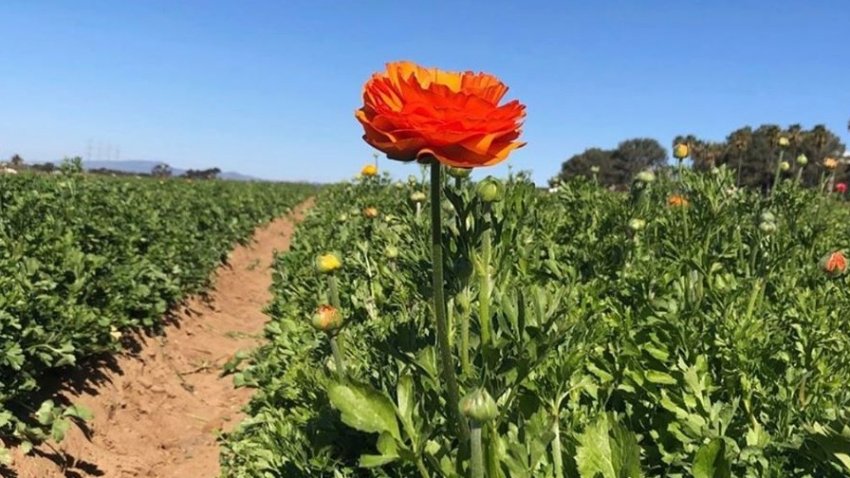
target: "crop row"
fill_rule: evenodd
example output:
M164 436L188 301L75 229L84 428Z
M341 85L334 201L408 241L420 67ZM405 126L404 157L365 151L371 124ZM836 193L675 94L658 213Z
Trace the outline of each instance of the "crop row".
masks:
M134 328L156 329L167 311L189 294L199 292L209 284L211 271L225 260L233 244L246 241L257 226L281 214L304 198L310 189L306 186L231 182L100 178L77 175L50 176L25 174L0 176L0 436L26 448L51 436L60 441L72 420L85 419L89 413L79 407L55 405L53 400L32 404L48 375L55 375L91 355L120 350L122 331Z
M733 173L722 168L709 173L684 172L684 179L641 174L628 193L613 193L581 178L561 185L555 193L541 193L521 174L493 191L460 178L445 180L442 234L451 364L465 400L461 407L482 444L488 477L837 477L850 475L850 335L847 331L850 294L845 254L850 247L850 214L844 204L787 180L770 195L735 188ZM444 377L433 319L427 183L414 177L404 184L369 177L324 190L296 234L290 251L278 257L266 343L236 375L237 383L258 388L246 421L223 441L222 463L227 477L467 477L469 450L456 438ZM488 193L502 193L501 201L490 203Z

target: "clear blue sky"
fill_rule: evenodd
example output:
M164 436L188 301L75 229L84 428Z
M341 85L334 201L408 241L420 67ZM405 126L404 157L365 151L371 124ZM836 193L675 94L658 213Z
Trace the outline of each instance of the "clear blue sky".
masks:
M667 145L678 132L718 140L740 125L768 123L825 124L848 142L846 126L850 111L850 0L755 0L443 1L266 0L262 1L139 0L55 1L5 0L0 3L0 158L19 153L29 161L57 160L65 155L86 155L88 141L93 140L93 156L106 157L109 143L123 158L160 160L182 167L214 166L269 178L331 181L351 177L372 155L352 114L359 105L362 83L389 60L407 59L448 69L481 70L497 74L512 88L508 95L528 104L524 138L529 144L508 160L515 169L531 170L539 183L554 175L565 158L590 146L611 147L624 138L651 135ZM389 168L398 177L419 172L415 166L395 164ZM490 172L504 174L504 165Z

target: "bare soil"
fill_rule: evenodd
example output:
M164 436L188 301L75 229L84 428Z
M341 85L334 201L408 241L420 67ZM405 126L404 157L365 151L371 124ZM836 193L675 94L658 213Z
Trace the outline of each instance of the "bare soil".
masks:
M73 427L62 444L40 447L26 457L16 450L11 475L19 478L88 477L214 478L219 476L219 451L217 435L232 428L243 418L240 411L250 398L250 389L235 389L230 376L221 377L222 365L240 350L248 351L258 344L267 318L262 311L271 298L271 269L274 252L287 250L295 226L310 205L308 201L297 207L290 216L278 219L256 231L251 245L235 247L227 263L216 272L214 288L204 297L193 298L169 317L163 334L155 336L139 334L126 338L128 349L120 355L102 358L99 362L74 371L60 379L56 389L68 400L85 405L96 415L85 430Z

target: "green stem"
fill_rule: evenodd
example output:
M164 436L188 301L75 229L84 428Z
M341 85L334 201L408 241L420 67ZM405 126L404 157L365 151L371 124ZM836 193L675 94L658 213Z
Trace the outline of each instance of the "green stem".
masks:
M680 183L683 182L683 159L679 157L678 162L678 178Z
M482 431L481 424L476 421L472 421L470 442L471 446L470 478L484 478L484 468L482 444Z
M430 476L422 460L421 456L419 456L416 460L416 465L421 478L430 478Z
M328 274L328 297L330 304L338 310L340 310L340 304L339 293L336 279L334 274Z
M469 431L465 420L461 420L459 410L460 395L449 341L444 292L443 254L442 247L441 222L441 164L432 158L431 171L431 195L432 265L433 311L435 322L438 348L440 354L443 378L446 383L446 402L448 409L448 419L450 427L455 429L458 439L463 443L467 441L469 436Z
M563 469L562 446L560 436L560 431L559 414L556 409L551 430L554 436L552 443L552 449L554 469L554 478L564 478Z
M775 190L778 188L780 179L781 171L781 166L783 159L784 153L784 149L780 150L778 162L777 162L775 175L773 184L771 190L771 196L773 196Z
M796 183L799 185L803 184L802 183L802 175L804 170L804 166L800 166L798 169L796 177Z
M468 375L471 371L471 366L469 358L469 342L470 320L470 312L468 308L460 307L461 319L461 341L460 348L461 368L464 375ZM464 294L468 293L465 289Z
M330 334L329 339L338 375L341 380L345 377L345 366L341 350L337 340L337 336L331 335Z
M499 438L496 425L494 421L490 421L488 424L487 445L487 455L486 474L491 478L501 478L502 475L499 468L499 459L498 454Z
M345 378L345 367L340 342L341 342L336 335L331 335L329 338L330 343L336 366L337 372L340 379ZM328 299L330 303L341 314L341 309L338 286L335 274L332 273L327 276L328 288Z
M484 207L484 212L487 218L486 220L485 229L482 234L482 244L481 269L479 272L479 316L482 347L482 351L486 354L492 342L491 333L491 317L490 312L491 266L492 244L491 240L492 218L491 204L485 202Z

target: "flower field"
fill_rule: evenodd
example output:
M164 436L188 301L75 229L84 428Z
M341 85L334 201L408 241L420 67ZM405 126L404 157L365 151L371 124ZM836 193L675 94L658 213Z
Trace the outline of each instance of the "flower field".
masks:
M469 477L478 454L487 477L837 477L850 475L850 335L847 331L850 296L846 259L850 244L850 212L844 203L786 180L770 195L734 187L734 172L721 167L712 173L641 175L627 193L611 192L581 178L560 185L555 193L540 192L521 173L503 183L439 176L442 257L448 345L445 356L434 324L428 183L413 176L404 184L371 175L321 191L313 210L299 227L290 252L279 257L266 343L246 364L231 364L238 384L258 388L249 408L250 417L222 442L225 477ZM467 446L445 393L444 360L456 376L472 446ZM330 254L340 262L316 259Z
M93 355L120 350L124 331L140 328L157 330L165 313L190 294L200 292L209 284L211 271L227 260L227 254L234 243L246 240L258 225L278 216L305 198L313 189L307 186L236 182L102 178L72 174L50 176L27 174L0 176L0 372L0 434L3 443L19 445L24 451L45 440L61 441L73 421L88 419L88 410L49 399L34 402L42 393L45 380ZM8 450L0 446L0 459L8 460Z

